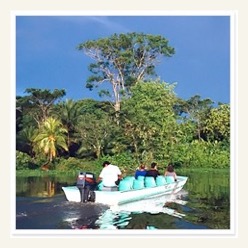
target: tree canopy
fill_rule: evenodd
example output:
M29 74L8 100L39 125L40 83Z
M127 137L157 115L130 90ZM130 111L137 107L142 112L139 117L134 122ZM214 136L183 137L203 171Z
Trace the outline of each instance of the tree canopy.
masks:
M121 170L133 169L134 164L142 162L149 163L156 160L164 164L173 163L184 166L203 167L226 167L230 165L230 105L224 104L215 109L212 99L202 99L198 94L186 100L177 97L174 91L175 84L166 83L158 79L155 68L164 57L171 57L175 52L166 38L159 35L155 35L139 33L128 33L126 34L114 34L110 37L87 41L78 45L77 49L89 56L94 62L89 65L89 69L92 74L87 81L87 86L90 90L104 83L103 87L99 94L110 97L111 101L97 101L93 99L84 99L76 101L70 99L60 102L58 101L65 96L65 90L58 90L54 91L30 88L26 90L27 96L16 98L16 126L17 140L16 148L19 153L17 167L22 168L25 162L26 168L40 163L45 157L47 163L57 164L61 168L66 168L70 169L76 166L69 158L77 158L80 165L82 159L110 160L114 163L120 164ZM62 164L66 159L66 167Z
M66 94L65 90L60 90L56 89L53 91L46 89L42 90L44 89L27 88L25 92L26 93L28 93L28 95L24 97L17 97L17 107L19 108L19 112L25 105L25 110L29 112L32 112L32 116L40 127L41 123L42 122L43 122L49 117L49 113L55 102L65 96Z
M134 163L144 162L149 163L153 160L165 163L172 162L186 166L199 167L223 167L229 166L230 160L230 105L224 104L214 107L210 99L202 99L198 95L185 100L178 98L174 91L175 85L159 81L137 82L131 89L132 95L122 98L122 107L119 113L119 125L115 120L115 111L108 102L86 99L77 101L69 100L51 103L46 120L37 125L34 120L34 113L40 113L40 106L35 104L32 110L23 97L17 97L19 107L22 111L22 116L16 116L18 124L16 146L18 151L30 155L29 166L47 162L63 167L61 163L69 158L77 158L80 164L82 159L93 160L109 159L118 164L124 169L133 167ZM27 157L20 156L17 163L22 169ZM68 160L67 165L69 169L75 165ZM44 99L45 103L50 100Z
M92 90L94 86L99 86L99 84L106 82L110 83L112 87L112 93L105 89L99 93L113 98L115 111L119 111L122 96L129 93L130 87L141 80L145 81L156 75L155 66L160 62L162 57L170 57L175 53L175 49L168 44L168 41L164 36L139 33L132 32L134 33L120 34L115 34L109 37L96 40L89 40L83 43L79 44L77 48L83 52L96 62L89 64L89 69L93 74L88 78L86 87Z

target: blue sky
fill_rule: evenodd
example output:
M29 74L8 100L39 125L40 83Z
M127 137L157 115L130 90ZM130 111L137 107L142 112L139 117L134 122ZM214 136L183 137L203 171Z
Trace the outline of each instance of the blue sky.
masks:
M85 87L85 83L90 74L87 67L92 61L82 52L76 49L77 45L88 40L111 36L115 33L140 32L163 36L169 40L169 45L175 48L175 53L172 57L163 59L157 67L156 71L162 80L168 83L178 82L175 91L176 95L186 100L195 95L200 95L203 99L209 98L216 102L230 103L230 16L218 15L207 16L185 15L170 16L162 15L136 15L117 15L103 16L97 15L93 16L79 15L29 15L16 15L16 95L23 95L26 88L55 89L66 89L66 98L77 100L87 98L93 98L98 99L97 89L90 91Z

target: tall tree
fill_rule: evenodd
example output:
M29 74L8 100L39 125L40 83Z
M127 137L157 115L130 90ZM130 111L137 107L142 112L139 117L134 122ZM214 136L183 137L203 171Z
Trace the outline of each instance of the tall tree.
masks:
M205 131L207 135L210 140L225 141L230 142L230 105L228 104L221 104L216 108L211 109L210 113L208 117L205 121Z
M75 135L76 127L79 122L79 119L82 114L82 104L78 101L74 101L71 99L66 99L66 101L61 102L56 105L55 105L53 113L58 119L60 119L63 125L67 130L67 145L69 149L70 155L74 153L75 139Z
M52 91L45 89L46 90L31 88L27 88L29 89L26 89L25 93L30 94L26 96L21 98L17 97L19 104L23 110L34 118L38 125L39 126L47 119L52 108L54 103L58 100L62 98L66 94L65 90L60 90L56 89Z
M181 99L178 99L176 105L175 103L174 109L177 114L183 115L186 120L189 121L195 125L196 135L198 139L202 139L203 137L202 136L204 127L204 123L211 110L213 106L212 106L214 102L210 99L201 99L201 96L197 95L196 95L185 101Z
M38 131L37 127L30 125L24 128L19 132L17 133L16 138L16 149L20 151L25 152L31 156L32 158L35 154L33 149L34 147L33 141L36 136L37 136L38 132Z
M175 52L174 48L170 47L167 39L159 35L154 35L132 32L134 33L120 34L115 34L107 38L103 38L96 40L90 40L80 44L76 47L83 52L96 62L89 65L89 69L93 74L88 78L86 87L92 90L94 86L98 87L102 83L107 82L111 84L112 90L112 94L107 90L100 91L100 95L106 95L113 98L115 112L121 111L120 110L121 99L124 94L128 93L131 86L141 80L151 79L152 76L156 76L155 70L155 66L159 63L162 56L171 57Z
M173 108L175 101L174 85L170 85L164 82L160 83L156 82L148 82L144 83L140 82L132 87L132 96L126 100L123 101L123 107L121 113L121 118L123 118L122 124L124 125L125 134L130 141L130 146L132 146L137 159L142 153L151 160L157 153L166 154L169 148L176 140L176 119Z
M102 115L99 119L99 116L94 113L90 114L86 114L84 115L79 119L81 119L76 128L77 132L78 139L80 140L81 144L81 146L78 151L78 154L88 153L89 154L94 154L95 157L98 158L102 155L103 155L103 152L111 142L111 136L113 136L114 130L113 124L110 119L106 114L102 114Z
M67 151L68 149L66 141L66 138L67 130L63 127L61 122L55 118L49 117L43 122L41 126L38 134L34 139L34 143L36 144L37 150L45 154L48 158L48 163L53 161L52 160L57 156L57 152L59 148L61 148Z

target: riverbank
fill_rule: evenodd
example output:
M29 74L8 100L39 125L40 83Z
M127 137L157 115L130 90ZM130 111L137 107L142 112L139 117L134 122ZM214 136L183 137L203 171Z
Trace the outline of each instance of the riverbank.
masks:
M38 176L53 175L62 176L73 175L77 175L79 171L78 168L76 171L75 169L71 170L64 171L56 170L51 170L45 171L38 169L34 170L17 170L16 172L16 176L20 177L21 176L27 177L28 176L34 176L32 177ZM214 168L177 168L176 170L177 174L181 174L182 175L192 173L201 173L206 172L204 173L213 172L217 172L215 173L224 172L222 171L226 172L230 171L230 168L222 168L218 169ZM133 171L128 172L125 174L130 175L134 173L134 171ZM92 172L96 174L97 176L99 172L95 171ZM89 169L87 170L84 171L93 171Z

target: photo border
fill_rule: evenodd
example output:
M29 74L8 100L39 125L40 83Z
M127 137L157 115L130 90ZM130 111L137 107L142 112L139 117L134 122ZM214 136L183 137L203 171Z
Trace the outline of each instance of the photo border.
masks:
M231 11L226 11L231 14L232 18L235 20L233 26L231 30L235 37L231 39L231 43L234 47L231 53L232 66L234 66L234 70L231 74L231 82L236 82L231 84L231 107L233 127L236 129L234 131L232 128L232 140L234 141L232 147L234 154L231 155L232 161L236 166L237 158L237 146L238 148L237 139L237 134L235 120L237 120L237 84L237 47L236 49L237 42L236 38L237 30L237 11ZM231 205L232 210L235 212L231 219L231 223L232 235L237 236L236 228L237 230L237 210L236 212L237 204L237 184L236 186L237 178L237 174L235 169L231 165L231 169L233 176L231 183L232 188L231 195L232 201L236 203ZM39 13L43 13L43 11L34 11L11 11L11 15L18 13L22 13L27 14L31 12L36 15ZM181 236L194 237L201 237L200 232L196 233L192 235L192 230L190 230ZM221 11L197 11L197 15L205 13L208 14L214 12L223 12ZM165 12L168 14L167 11L150 11L145 11L145 12L154 14L154 12L164 15ZM33 237L35 236L40 237L41 233L35 231L30 235ZM15 117L13 115L11 118L11 125L13 129ZM209 234L203 235L203 237L207 237L216 236L216 234L207 233ZM10 170L10 181L13 182L13 170ZM176 11L177 14L181 13L186 14L185 12L192 12L190 11ZM147 235L147 233L137 233L136 236ZM15 159L12 158L10 165L15 164ZM11 47L11 59L13 62L13 51ZM123 11L113 11L116 13L123 14ZM26 237L31 234L22 233L23 236ZM11 73L12 78L11 82L15 81L13 74ZM60 234L69 236L71 235L64 232ZM97 11L93 11L90 15L94 14L95 16ZM100 12L106 15L106 11L98 11ZM13 183L11 183L10 187L13 191ZM158 231L158 235L165 235L165 233L159 233ZM41 234L46 236L51 234L45 233ZM172 232L171 236L178 236L178 234L173 234ZM103 236L108 235L108 233L102 233ZM155 237L154 231L150 234ZM217 234L221 237L226 234ZM50 11L54 13L58 11ZM75 14L77 12L71 11ZM15 149L14 145L11 147ZM58 235L54 232L55 236ZM137 14L137 11L133 11ZM10 206L13 206L12 202ZM94 238L96 234L93 234ZM115 234L109 234L115 236ZM92 234L89 233L90 237ZM88 13L92 11L87 11ZM141 13L144 15L144 12ZM13 106L10 108L13 109ZM82 235L82 232L79 233Z

